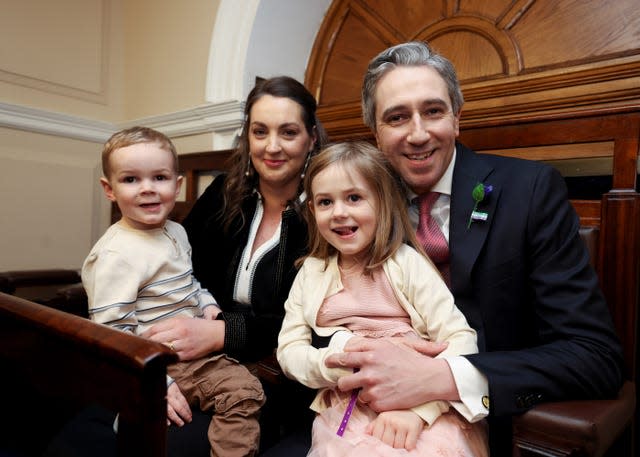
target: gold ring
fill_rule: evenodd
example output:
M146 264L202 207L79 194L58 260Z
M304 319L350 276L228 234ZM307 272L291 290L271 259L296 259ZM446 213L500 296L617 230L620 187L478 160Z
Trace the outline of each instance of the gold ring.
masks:
M174 341L171 341L169 344L169 348L173 351L175 351L174 345Z

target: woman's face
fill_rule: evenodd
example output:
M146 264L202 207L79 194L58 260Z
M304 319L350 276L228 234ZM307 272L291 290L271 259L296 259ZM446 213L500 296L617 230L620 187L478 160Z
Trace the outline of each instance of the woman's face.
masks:
M312 149L315 141L315 133L311 136L306 130L302 115L302 107L294 101L285 97L276 97L269 95L264 95L255 102L250 111L250 121L248 135L251 160L252 164L259 176L260 186L271 186L286 193L288 198L294 195L300 183L301 175L307 156Z

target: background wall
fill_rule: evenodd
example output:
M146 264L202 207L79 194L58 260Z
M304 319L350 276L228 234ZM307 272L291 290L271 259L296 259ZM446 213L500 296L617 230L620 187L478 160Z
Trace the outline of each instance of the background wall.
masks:
M640 20L634 0L617 0L600 12L598 0L529 0L525 2L498 0L452 2L401 0L392 3L376 0L149 0L0 0L0 265L0 270L57 267L79 268L90 247L109 224L109 211L97 182L101 144L119 128L143 124L171 135L181 153L230 148L242 122L243 102L257 76L290 75L306 83L320 101L320 117L335 139L370 134L360 120L358 96L362 71L369 57L390 44L412 38L431 40L459 66L465 94L464 127L493 118L533 115L548 110L549 99L565 111L600 106L615 108L636 104L640 94Z
M186 3L167 0L0 0L0 189L0 270L61 267L78 269L92 245L109 225L109 208L98 185L100 151L103 142L118 129L140 123L161 130L172 137L180 153L229 148L241 123L243 102L257 75L288 74L302 81L311 47L331 0L190 0Z

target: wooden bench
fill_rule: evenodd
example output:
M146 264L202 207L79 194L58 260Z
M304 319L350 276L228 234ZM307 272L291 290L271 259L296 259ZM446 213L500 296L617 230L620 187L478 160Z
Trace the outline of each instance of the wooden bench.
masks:
M8 381L24 383L11 390L2 389L4 406L2 434L4 448L0 448L0 455L38 455L46 443L32 444L43 436L51 437L55 430L48 432L53 426L48 420L65 419L63 410L56 411L51 400L61 399L60 405L70 413L86 404L98 404L120 413L117 440L118 456L141 456L156 457L165 455L166 435L166 366L177 361L177 356L163 345L94 323L89 320L0 292L0 358L3 366L2 385L6 387ZM19 407L27 408L27 417L33 420L20 428L18 411L5 407L12 403ZM14 448L3 440L17 438ZM29 447L31 454L25 454L25 447ZM35 405L34 399L45 403Z
M528 119L461 125L461 141L480 152L489 152L540 160L559 161L603 159L611 161L610 185L601 196L571 200L581 220L581 232L592 254L592 262L598 275L623 347L627 380L616 400L578 401L542 404L514 420L514 456L631 456L637 429L636 399L638 306L640 291L640 196L636 189L640 132L640 112L636 109L620 109L601 112L587 112ZM224 169L228 151L184 155L180 157L181 168L186 180L186 199L177 205L175 217L179 221L186 214L197 197L199 173ZM47 346L50 339L55 339L34 316L18 316L11 313L10 321L26 319L34 329L29 336L18 331L10 334L13 341L38 336L39 345ZM23 286L21 293L28 292L28 272L12 272L12 279L0 273L0 287ZM79 370L62 370L47 364L43 370L61 376L61 381L75 383ZM77 299L67 286L61 294L43 299L53 306L65 307L65 300L70 297ZM60 335L73 334L78 320L69 315L69 321L58 329ZM4 296L0 296L3 323L6 315L5 308L16 306ZM38 360L12 357L11 361L24 368ZM147 444L163 442L162 430L157 425L155 437L146 439ZM272 365L265 370L265 375L277 379L278 371ZM4 331L0 335L0 346L20 343L10 342ZM66 346L57 357L65 357L65 351L75 349ZM89 345L94 343L76 341L80 345ZM157 409L159 417L164 417L164 412ZM112 362L104 360L105 367ZM59 313L57 319L65 320ZM0 353L4 361L6 354Z

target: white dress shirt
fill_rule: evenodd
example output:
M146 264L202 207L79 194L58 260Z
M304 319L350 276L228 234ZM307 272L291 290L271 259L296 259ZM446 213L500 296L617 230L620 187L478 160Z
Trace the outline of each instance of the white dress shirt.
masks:
M488 382L485 376L463 356L445 358L452 372L461 401L450 402L452 406L464 417L472 423L488 415ZM456 159L456 151L454 150L451 162L440 180L433 186L432 191L441 194L432 207L431 215L441 229L445 238L449 243L450 209L450 202L454 167ZM416 203L411 203L409 210L409 214L412 224L417 228L419 220L419 209ZM414 202L417 195L409 194L410 201Z

